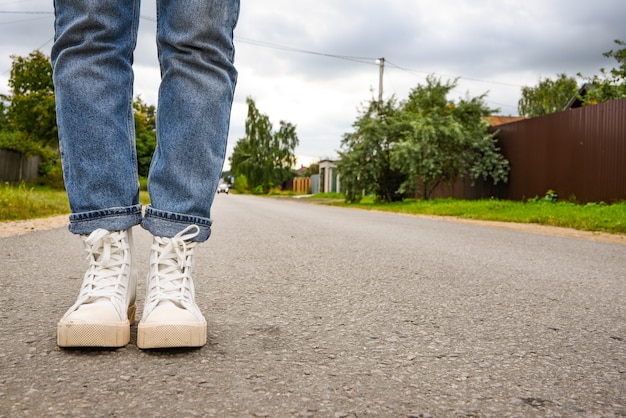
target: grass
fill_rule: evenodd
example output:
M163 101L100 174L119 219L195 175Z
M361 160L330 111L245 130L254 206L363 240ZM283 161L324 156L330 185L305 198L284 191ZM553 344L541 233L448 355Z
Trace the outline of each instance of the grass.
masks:
M626 234L626 202L608 205L603 203L578 204L569 202L554 203L543 199L534 199L526 202L508 201L492 199L478 200L435 199L431 200L408 200L386 204L376 203L372 198L366 197L358 204L349 204L338 200L343 199L343 195L337 193L316 194L309 199L345 207L385 211L408 214L419 214L441 216L451 216L469 219L538 224L565 227L587 231L599 231L617 234ZM32 186L24 184L13 185L0 183L0 221L10 221L55 216L69 213L70 209L65 191L38 186ZM140 200L143 205L149 204L149 197L146 191L141 190Z
M58 190L40 186L29 186L25 184L15 185L6 184L0 184L0 221L9 221L47 217L69 213L70 210L65 190Z
M0 222L5 221L12 221L48 217L67 214L70 212L69 202L65 190L60 190L42 186L36 186L24 184L14 185L6 183L0 185ZM140 196L140 200L144 206L150 202L149 197L146 191L141 191Z
M316 194L310 198L314 199L324 199L337 200L339 199L343 201L345 197L344 196L343 194L335 192L329 192L325 193L320 193ZM373 201L370 202L373 203Z
M428 200L408 200L386 204L374 202L372 198L365 198L360 204L350 204L343 202L332 202L328 204L346 207L410 214L417 214L441 216L452 216L462 218L480 220L539 224L564 227L587 231L599 231L617 234L626 234L626 202L611 205L600 203L579 204L568 202L553 202L542 199L536 199L525 202L497 200L493 199L477 200L436 199Z

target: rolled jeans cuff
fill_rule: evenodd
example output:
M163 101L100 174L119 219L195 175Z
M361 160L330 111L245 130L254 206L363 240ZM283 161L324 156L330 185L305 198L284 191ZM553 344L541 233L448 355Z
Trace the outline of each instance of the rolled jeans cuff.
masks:
M87 235L100 228L110 231L126 230L142 222L141 204L137 204L129 207L116 207L94 211L74 213L70 214L69 218L70 222L69 227L70 232L76 234Z
M201 242L207 241L211 233L212 220L207 218L196 216L165 211L156 209L149 205L146 208L144 219L142 223L142 227L147 230L153 235L171 238L190 225L197 225L200 230L198 235L192 239L192 241Z

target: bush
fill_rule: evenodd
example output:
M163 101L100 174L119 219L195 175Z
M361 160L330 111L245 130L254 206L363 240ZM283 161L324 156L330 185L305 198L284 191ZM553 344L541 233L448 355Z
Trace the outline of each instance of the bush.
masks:
M45 149L42 153L42 160L39 167L39 177L37 183L41 185L63 190L65 189L62 166L61 159L59 153L50 149Z
M139 178L140 190L143 191L147 191L148 189L148 178L140 175Z
M44 150L42 146L31 141L25 141L17 132L5 130L0 132L0 148L11 150L29 156L41 155L43 157Z
M247 179L244 175L240 175L235 178L235 180L233 186L233 188L236 192L241 193L245 193L249 192L249 187Z

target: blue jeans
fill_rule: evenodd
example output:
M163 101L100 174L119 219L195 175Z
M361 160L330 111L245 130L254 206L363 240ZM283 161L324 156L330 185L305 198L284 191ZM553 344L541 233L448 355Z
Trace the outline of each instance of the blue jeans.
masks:
M151 203L146 209L144 218L140 205L132 103L134 78L132 65L139 20L139 0L55 0L55 42L52 49L53 76L56 99L58 128L65 183L71 207L70 231L77 234L88 234L99 228L121 230L140 224L155 236L172 237L189 225L196 224L201 228L196 241L208 240L211 225L210 210L224 162L231 110L237 75L234 65L233 31L239 15L239 0L157 0L157 42L161 75L157 113L157 147L152 160L148 181Z

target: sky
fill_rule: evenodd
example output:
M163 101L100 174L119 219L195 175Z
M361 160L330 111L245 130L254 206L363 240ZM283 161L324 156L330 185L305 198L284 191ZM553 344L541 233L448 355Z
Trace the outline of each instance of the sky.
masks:
M426 76L433 75L444 81L458 79L456 88L448 98L454 100L486 94L486 104L502 115L516 115L522 87L536 85L540 79L564 73L570 76L599 74L600 68L613 68L616 62L601 55L608 50L619 49L614 39L626 40L626 0L399 0L242 0L239 21L235 32L236 64L239 74L232 114L228 150L229 155L239 139L245 136L246 98L252 97L260 111L268 116L276 129L282 119L296 125L299 142L296 152L300 166L322 159L337 157L343 135L350 132L362 106L379 95L379 58L385 58L382 97L404 100L412 88L425 83ZM0 5L0 94L7 94L12 55L25 56L37 48L49 56L54 36L53 0L1 0ZM135 60L135 91L146 103L157 105L157 92L160 79L155 40L156 1L143 0Z

